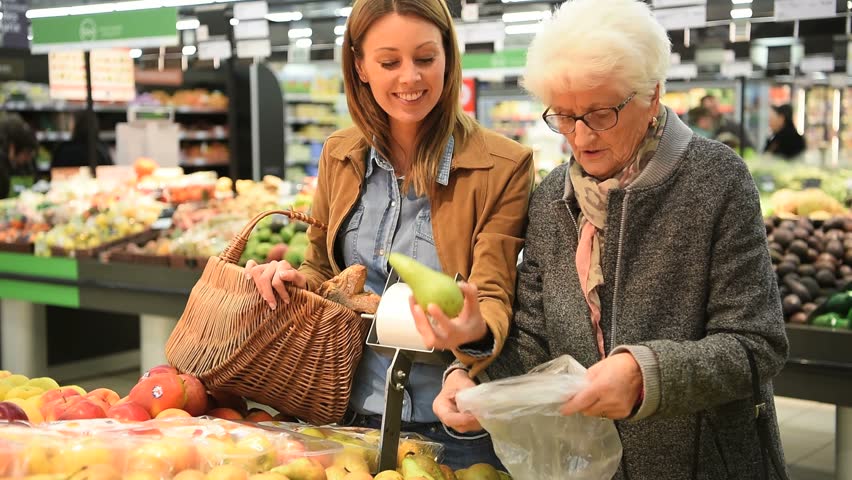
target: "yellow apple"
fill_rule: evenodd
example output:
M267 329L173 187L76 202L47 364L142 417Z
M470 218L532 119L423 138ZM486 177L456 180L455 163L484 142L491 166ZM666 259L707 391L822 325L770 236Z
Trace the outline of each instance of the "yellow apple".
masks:
M51 473L51 469L52 447L36 443L32 443L23 449L20 457L22 469L30 475L38 475Z
M25 384L28 385L35 386L47 391L59 388L59 384L53 379L49 377L35 377L37 378L32 378Z
M270 439L263 435L259 434L252 434L241 439L236 442L227 463L243 465L249 472L254 473L268 470L274 467L275 450Z
M234 465L219 465L208 472L206 478L208 480L247 480L249 476L248 472L240 466Z
M37 386L25 385L20 386L14 387L8 390L4 398L5 400L16 399L26 399L37 396L42 394L45 390Z
M14 374L4 378L0 380L0 397L5 398L8 391L15 387L23 385L29 380L26 376L22 375Z
M188 469L178 473L178 474L173 477L173 480L205 480L205 474L199 470L193 469Z
M57 449L56 454L53 458L53 473L71 474L91 465L108 465L113 463L114 459L113 450L110 446L103 442L92 438L80 438L70 440L64 443Z
M15 404L22 408L28 417L28 421L32 424L38 424L44 421L43 417L37 405L38 396L25 399L17 398L5 400L8 402Z

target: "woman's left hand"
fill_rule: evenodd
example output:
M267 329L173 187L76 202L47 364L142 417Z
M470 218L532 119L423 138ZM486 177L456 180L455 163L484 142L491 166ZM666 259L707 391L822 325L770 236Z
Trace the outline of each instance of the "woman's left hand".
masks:
M574 396L562 406L561 411L562 415L569 415L580 412L588 416L607 418L616 420L626 418L630 416L638 400L643 388L643 380L641 371L638 364L630 353L618 353L607 358L589 368L585 377L589 382L588 386Z
M477 286L463 282L459 284L464 297L463 309L456 318L449 319L436 304L428 304L427 309L432 319L431 323L424 310L416 302L413 296L410 297L410 305L415 325L423 340L426 347L444 350L450 350L455 349L464 344L480 340L485 337L488 328L480 312Z

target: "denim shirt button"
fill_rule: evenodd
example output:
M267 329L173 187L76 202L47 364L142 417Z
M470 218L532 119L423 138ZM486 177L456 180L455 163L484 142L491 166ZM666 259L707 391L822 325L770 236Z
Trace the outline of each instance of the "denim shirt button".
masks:
M395 207L396 205L396 201L392 201L390 205L391 207Z
M381 256L383 256L385 252L385 250L383 249L379 249L378 251L378 255Z

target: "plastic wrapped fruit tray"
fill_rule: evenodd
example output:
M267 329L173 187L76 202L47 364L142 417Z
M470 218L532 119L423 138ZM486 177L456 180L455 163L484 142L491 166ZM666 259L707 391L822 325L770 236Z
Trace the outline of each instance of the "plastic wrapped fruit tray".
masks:
M0 477L57 479L76 478L123 478L136 477L170 479L182 472L197 471L198 475L215 473L221 475L236 469L248 475L266 472L318 474L330 465L343 448L338 443L303 435L282 429L204 417L159 419L140 423L123 423L109 419L56 422L32 426L25 422L13 422L0 425Z

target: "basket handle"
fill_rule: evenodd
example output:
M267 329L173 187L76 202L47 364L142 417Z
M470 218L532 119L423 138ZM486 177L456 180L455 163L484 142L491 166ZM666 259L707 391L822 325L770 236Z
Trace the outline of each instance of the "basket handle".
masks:
M327 226L314 218L304 214L290 210L270 210L258 214L248 222L241 232L231 240L231 241L219 257L228 263L237 264L245 248L250 234L260 220L270 215L279 214L286 216L293 220L301 221L327 232Z

